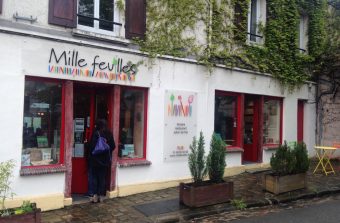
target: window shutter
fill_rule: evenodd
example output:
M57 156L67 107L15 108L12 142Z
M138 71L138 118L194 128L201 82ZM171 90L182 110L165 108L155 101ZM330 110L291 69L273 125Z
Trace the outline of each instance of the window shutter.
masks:
M48 20L50 24L58 25L72 28L76 27L77 17L76 18L77 6L77 0L49 0L49 18Z
M126 0L126 10L125 14L126 20L125 28L126 32L126 38L130 39L134 37L144 38L145 33L146 29L146 0Z
M3 1L1 0L0 1L0 15L2 12L2 5Z

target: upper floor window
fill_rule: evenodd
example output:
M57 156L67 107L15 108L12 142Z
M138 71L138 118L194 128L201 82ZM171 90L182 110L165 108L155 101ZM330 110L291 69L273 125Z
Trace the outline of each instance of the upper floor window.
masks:
M66 27L77 28L87 31L114 36L123 36L125 31L125 37L130 39L136 37L143 38L146 30L146 0L125 0L125 11L121 11L119 10L115 0L49 0L49 23Z
M307 52L308 33L308 17L306 16L301 15L300 17L298 31L298 44L299 52L303 53Z
M248 41L252 42L263 43L263 36L261 31L261 27L264 27L266 19L266 0L251 0L249 7L248 16Z
M120 28L123 24L119 23L120 19L119 11L114 1L110 0L79 0L78 5L78 27L84 30L100 32L106 34L110 34L114 33L115 36L119 35Z

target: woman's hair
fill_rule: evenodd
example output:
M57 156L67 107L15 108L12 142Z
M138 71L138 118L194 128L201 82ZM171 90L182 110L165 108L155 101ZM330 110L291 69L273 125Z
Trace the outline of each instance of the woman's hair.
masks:
M107 125L106 120L102 119L98 119L96 122L95 126L96 130L101 131L103 131L107 129Z

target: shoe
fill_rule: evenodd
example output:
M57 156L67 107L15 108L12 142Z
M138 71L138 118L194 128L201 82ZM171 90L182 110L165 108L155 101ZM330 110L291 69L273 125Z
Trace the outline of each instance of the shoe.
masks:
M103 202L104 201L106 197L104 196L100 196L99 198L99 202Z
M95 194L92 198L92 201L90 202L94 203L98 203L99 202L98 195Z

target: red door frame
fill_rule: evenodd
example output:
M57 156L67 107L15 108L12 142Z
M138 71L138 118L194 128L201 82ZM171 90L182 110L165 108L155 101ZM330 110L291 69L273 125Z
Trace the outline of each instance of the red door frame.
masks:
M298 100L297 117L297 141L299 142L303 142L304 134L304 109L305 101L303 100Z

